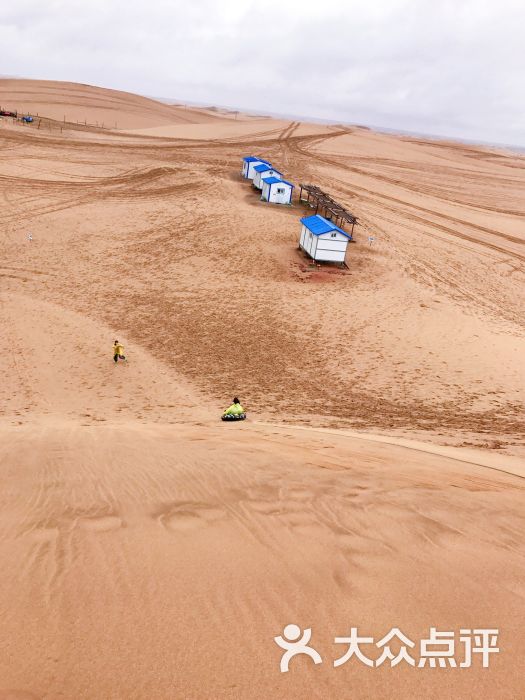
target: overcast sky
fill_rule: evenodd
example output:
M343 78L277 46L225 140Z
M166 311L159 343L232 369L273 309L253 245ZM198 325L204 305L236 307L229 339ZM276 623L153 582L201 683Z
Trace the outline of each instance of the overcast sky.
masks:
M126 0L1 0L0 5L0 74L80 82L181 100L258 110L525 146L525 0L289 0Z

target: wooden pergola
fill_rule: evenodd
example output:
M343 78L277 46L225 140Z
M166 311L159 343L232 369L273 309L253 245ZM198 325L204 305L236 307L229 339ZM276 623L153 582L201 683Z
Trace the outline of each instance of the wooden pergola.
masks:
M354 226L358 222L357 218L336 202L333 198L318 187L314 185L300 184L300 189L299 200L308 204L310 207L315 208L315 214L321 213L327 219L332 221L342 228L345 224L351 226L351 230L350 235L353 235ZM306 192L306 199L303 195L303 191Z

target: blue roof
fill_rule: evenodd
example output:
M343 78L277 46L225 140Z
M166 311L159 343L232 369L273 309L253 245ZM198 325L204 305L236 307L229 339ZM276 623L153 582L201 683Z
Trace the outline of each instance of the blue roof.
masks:
M261 164L254 167L255 172L263 172L267 170L272 170L280 174L280 171L276 170L274 167L269 164L261 163Z
M352 239L351 235L346 232L330 221L319 215L312 215L312 216L301 218L301 222L315 235L317 236L334 230L339 232L346 236L347 238Z
M280 178L275 177L271 176L273 177L263 178L262 178L264 183L265 182L271 185L271 184L280 183L286 184L294 188L293 184Z
M243 158L243 161L248 162L255 162L264 163L268 165L270 165L271 164L261 158L256 157L252 156L247 156Z

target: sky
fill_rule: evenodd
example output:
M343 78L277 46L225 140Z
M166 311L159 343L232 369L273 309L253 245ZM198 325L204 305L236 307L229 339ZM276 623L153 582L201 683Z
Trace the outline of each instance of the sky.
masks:
M156 0L152 2L134 0L20 0L0 3L0 75L79 82L181 101L225 106L256 111L306 117L525 147L525 0L365 0L258 0Z

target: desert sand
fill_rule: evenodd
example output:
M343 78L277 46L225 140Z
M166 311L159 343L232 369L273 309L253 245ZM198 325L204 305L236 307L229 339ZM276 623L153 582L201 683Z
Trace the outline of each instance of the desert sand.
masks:
M525 157L501 149L382 134L359 127L302 123L172 105L124 93L68 83L0 80L0 106L40 114L33 126L0 119L0 372L0 618L2 622L0 700L110 699L443 698L509 700L523 697L525 565L524 450ZM292 181L317 183L349 208L360 220L347 255L348 269L312 267L296 248L305 207L264 205L240 175L241 157L255 153L268 159ZM485 670L477 657L470 668L367 667L354 659L336 669L332 663L345 652L334 640L353 628L377 641L395 626L416 643L437 629L499 628L499 650ZM279 671L282 652L273 640L290 622L312 630L311 644L324 659L318 666L305 656L292 659L288 674ZM234 394L239 394L250 416L244 424L224 425L217 419ZM116 337L124 344L129 362L114 366L110 348Z

